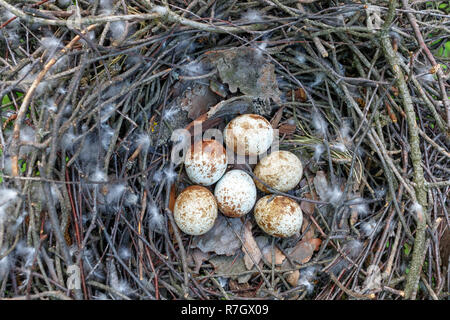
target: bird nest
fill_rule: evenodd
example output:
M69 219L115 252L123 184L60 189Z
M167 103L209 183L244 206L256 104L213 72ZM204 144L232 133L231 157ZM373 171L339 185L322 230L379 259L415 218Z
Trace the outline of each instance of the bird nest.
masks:
M279 0L263 1L140 1L99 0L18 2L0 0L0 97L1 101L0 160L0 298L74 299L442 299L448 296L449 230L448 202L450 101L448 97L450 40L448 35L449 5L445 2L349 1ZM287 238L270 237L258 227L251 212L241 218L229 218L219 214L212 230L200 236L184 235L174 221L173 208L177 194L192 184L181 163L171 161L180 128L198 138L210 129L222 130L238 114L255 113L268 119L277 133L280 149L295 153L303 163L303 178L294 189L282 194L298 202L303 212L303 227L295 236ZM253 164L232 164L228 166L252 173Z

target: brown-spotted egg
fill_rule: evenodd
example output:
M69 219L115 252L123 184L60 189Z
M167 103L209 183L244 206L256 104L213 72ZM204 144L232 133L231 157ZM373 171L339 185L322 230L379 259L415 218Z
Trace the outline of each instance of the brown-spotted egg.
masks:
M227 158L225 149L222 144L215 140L202 140L193 144L186 154L184 163L186 172L193 183L208 186L213 184L221 178L227 169Z
M287 151L276 151L261 159L260 161L256 166L254 170L255 176L270 187L278 191L285 192L291 190L297 186L301 179L303 171L303 167L301 162L297 156L291 152ZM258 189L264 192L269 192L265 186L255 179L255 183Z
M292 236L301 230L303 219L303 215L299 204L289 197L281 196L268 195L258 200L254 209L254 217L259 227L268 234L274 236L284 238Z
M250 175L241 170L231 170L222 177L216 185L214 193L218 204L219 210L225 215L229 217L240 217L251 211L255 203L257 194L255 185Z
M200 235L205 233L210 230L213 226L218 214L218 209L216 200L213 194L206 188L202 186L194 185L195 186L190 186L183 190L178 196L175 202L174 209L174 218L177 225L184 233L191 235Z
M268 150L273 142L274 132L272 127L268 120L259 115L253 114L243 114L230 121L225 128L224 133L225 143L227 147L233 150L236 154L244 156L256 156L262 154Z

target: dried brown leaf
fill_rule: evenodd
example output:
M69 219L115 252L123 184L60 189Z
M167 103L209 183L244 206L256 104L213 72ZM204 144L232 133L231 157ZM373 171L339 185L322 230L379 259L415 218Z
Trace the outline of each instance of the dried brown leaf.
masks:
M277 128L279 123L281 120L284 108L285 107L280 107L277 111L273 117L270 122L273 128Z
M232 227L228 226L226 219L223 215L218 215L218 216L212 229L208 232L202 235L195 237L192 244L192 248L197 248L204 252L214 252L220 255L234 255L241 246L241 243L236 234L241 234L243 227L243 225L240 219L228 219Z
M315 204L311 202L305 201L301 201L300 204L300 206L302 210L302 212L306 213L309 215L313 215L315 206ZM304 198L315 200L312 196L310 193L306 193L304 196Z
M239 283L233 280L229 280L229 286L231 291L238 294L241 297L255 298L256 294L257 289L252 287L250 284L246 283Z
M273 248L274 252L274 264L277 265L281 265L286 258L286 257L281 251L281 250L276 247ZM272 262L272 246L266 246L266 247L262 249L262 253L266 261L271 264Z
M271 238L267 236L259 236L255 238L256 242L262 253L264 257L265 261L271 265L272 263L272 249ZM282 251L275 246L273 247L274 255L274 261L275 265L281 265L286 258L286 257L282 252Z
M321 239L316 238L305 241L305 240L300 241L297 245L291 248L287 249L287 253L291 260L296 263L301 264L307 263L311 258L314 252L319 249L321 243ZM283 264L283 267L289 267L290 264L287 259Z
M286 281L292 286L295 287L297 286L300 274L299 270L294 270L296 271L291 271L287 273L286 277Z
M209 53L210 62L217 67L221 80L229 86L229 90L235 94L239 88L241 93L265 100L271 99L277 103L281 103L280 95L281 95L276 78L274 65L265 57L259 55L259 51L246 47L240 47Z
M237 96L239 97L234 97L227 100L223 100L218 103L214 106L210 108L210 109L207 113L207 118L210 119L226 116L226 115L241 114L248 112L252 107L253 103L251 97L241 96Z
M292 261L297 262L303 264L309 261L311 258L314 251L314 248L312 244L308 242L304 242L302 241L296 246L291 250L290 249L288 253Z
M223 256L216 256L208 260L214 268L214 273L222 275L231 274L235 274L229 277L232 279L237 279L239 283L245 283L251 278L252 274L244 272L248 271L245 265L244 260L242 254L236 257L232 256L227 256L221 255Z
M258 246L253 236L252 231L252 225L249 220L245 225L243 241L242 250L244 253L244 260L246 268L249 270L254 266L254 261L257 265L261 259L262 255L261 251Z
M305 216L303 217L302 232L302 240L307 241L308 241L314 238L316 229L314 225L312 224L310 224L310 220ZM309 225L309 228L306 232L306 229Z
M313 246L314 250L315 251L319 250L320 246L322 242L322 240L318 238L314 238L309 241L312 246Z
M285 124L280 125L278 129L281 134L283 134L290 135L294 133L296 129L296 125L294 125L283 123Z
M326 175L323 171L317 171L316 175L314 179L314 183L315 189L317 193L321 200L325 200L327 199L328 187L328 183Z
M307 100L307 96L303 88L299 87L298 89L294 90L292 90L289 97L291 97L293 95L295 100L298 101L302 102L306 102Z
M209 254L202 251L198 249L194 249L190 255L195 265L195 267L193 271L196 274L198 274L202 264L203 264L204 261L208 260L209 256Z
M214 106L218 101L218 96L211 91L206 85L196 83L192 87L188 87L183 93L182 97L178 98L178 102L182 110L188 112L188 117L193 120L197 118L208 111L210 107Z

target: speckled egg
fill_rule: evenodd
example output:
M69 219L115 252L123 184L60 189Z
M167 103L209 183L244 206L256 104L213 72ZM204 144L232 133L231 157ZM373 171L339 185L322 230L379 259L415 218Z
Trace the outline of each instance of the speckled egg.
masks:
M213 184L221 178L227 169L227 158L225 149L222 144L214 140L202 140L197 142L187 151L185 159L185 169L187 174L193 183L208 186Z
M241 170L231 170L222 177L216 185L214 193L218 204L219 210L225 215L229 217L240 217L251 211L255 203L257 194L255 185L250 175Z
M274 189L282 192L286 192L293 189L301 180L303 169L302 163L296 155L288 151L276 151L261 159L260 162L255 166L254 173L256 177L269 186ZM264 192L269 192L264 185L255 179L255 183L258 189Z
M226 146L234 151L237 155L244 155L257 156L267 151L273 142L274 134L272 126L264 117L254 114L244 114L235 118L227 124L224 131L224 135Z
M283 196L279 196L267 195L257 201L254 210L254 217L259 227L268 234L274 236L284 238L292 236L300 231L303 220L303 215L299 204L290 198Z
M194 185L196 186L190 186L183 190L178 196L175 202L174 209L174 218L177 225L184 233L191 235L200 235L209 231L213 226L218 214L218 210L217 203L212 193L206 187Z

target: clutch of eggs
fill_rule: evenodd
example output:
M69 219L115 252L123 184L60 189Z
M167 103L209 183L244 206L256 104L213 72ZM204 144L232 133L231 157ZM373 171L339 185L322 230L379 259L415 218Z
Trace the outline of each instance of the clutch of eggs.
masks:
M303 170L302 164L296 155L288 151L276 151L261 159L254 169L255 179L243 170L232 170L226 173L227 167L227 152L221 143L215 140L202 140L193 144L186 154L185 161L186 172L191 181L197 185L188 187L182 191L175 201L174 212L175 221L180 229L184 232L191 235L200 235L205 233L213 227L219 210L228 217L242 217L253 209L256 222L262 230L270 235L278 237L289 237L299 232L303 221L303 216L299 204L290 198L283 196L268 195L256 201L257 197L256 187L264 192L269 192L264 184L273 189L283 192L291 190L297 186L302 176ZM226 146L237 154L243 156L257 156L266 152L272 144L274 131L270 123L264 117L253 114L245 114L235 118L226 125L224 132L224 138ZM213 195L205 186L210 186L216 183Z

